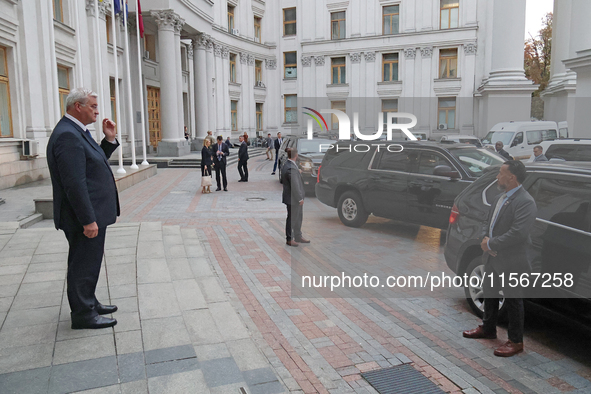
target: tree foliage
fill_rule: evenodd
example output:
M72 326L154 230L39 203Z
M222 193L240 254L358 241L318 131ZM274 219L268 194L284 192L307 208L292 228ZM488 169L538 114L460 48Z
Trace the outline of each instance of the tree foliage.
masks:
M551 50L552 40L552 25L553 15L551 12L546 14L542 20L542 27L536 37L531 36L525 41L524 54L524 67L526 77L535 83L540 85L538 89L534 94L536 96L547 87L550 77Z

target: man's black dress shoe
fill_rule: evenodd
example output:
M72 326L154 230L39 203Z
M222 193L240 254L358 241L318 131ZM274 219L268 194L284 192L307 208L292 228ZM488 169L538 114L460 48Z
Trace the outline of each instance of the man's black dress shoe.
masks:
M115 305L103 305L99 303L95 308L95 309L99 315L111 314L112 313L116 312L119 308Z
M240 182L245 182L245 181L241 179L242 180L237 181Z
M98 329L111 327L117 325L117 320L98 315L89 319L72 319L71 329Z
M221 189L219 186L216 190L216 191L220 191Z
M229 190L227 188L223 188L225 189L223 190L227 192Z

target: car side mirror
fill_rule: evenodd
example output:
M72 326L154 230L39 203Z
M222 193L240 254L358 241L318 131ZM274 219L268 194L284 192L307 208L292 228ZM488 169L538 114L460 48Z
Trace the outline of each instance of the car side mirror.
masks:
M434 170L433 175L440 176L448 177L452 179L459 179L460 175L458 171L452 170L450 166L444 165L439 165L434 168Z

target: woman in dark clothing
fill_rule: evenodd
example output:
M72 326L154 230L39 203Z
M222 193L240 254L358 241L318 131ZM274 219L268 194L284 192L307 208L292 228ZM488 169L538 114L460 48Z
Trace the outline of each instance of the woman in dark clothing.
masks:
M201 162L202 184L201 182L202 189L202 193L211 193L210 189L211 183L211 179L213 159L211 150L210 149L210 145L211 143L209 139L205 139L201 154L202 154Z

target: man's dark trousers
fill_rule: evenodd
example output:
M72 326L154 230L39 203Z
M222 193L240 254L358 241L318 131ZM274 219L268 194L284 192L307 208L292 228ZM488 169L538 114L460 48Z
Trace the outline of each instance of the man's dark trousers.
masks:
M293 239L299 239L303 236L301 230L303 219L303 208L299 204L291 205L286 205L287 209L286 230L286 237L287 243Z
M226 189L227 187L226 167L226 163L221 164L223 163L218 162L215 166L216 177L217 187L221 188L223 182L223 188ZM220 178L221 175L222 181Z
M247 161L243 160L239 160L238 165L238 169L240 177L240 179L244 181L248 181L248 172Z
M502 292L507 296L504 301L508 319L508 339L515 343L523 343L524 321L524 307L523 298L515 298L522 296L519 289L510 289L506 285ZM499 303L501 299L498 296L501 289L498 285L501 280L496 272L493 272L493 281L494 287L490 287L490 280L484 280L483 285L484 294L485 294L484 304L483 327L485 332L496 332L496 328L499 315ZM487 279L489 277L487 272Z

